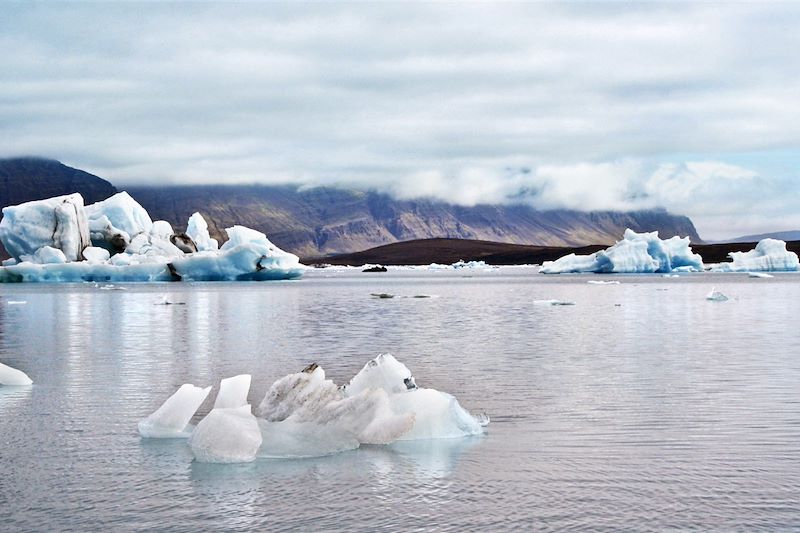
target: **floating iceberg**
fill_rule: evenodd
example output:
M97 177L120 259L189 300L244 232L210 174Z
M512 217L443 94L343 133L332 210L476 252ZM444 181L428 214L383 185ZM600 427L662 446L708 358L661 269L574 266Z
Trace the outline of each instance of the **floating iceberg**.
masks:
M619 285L620 283L619 281L615 280L591 280L587 281L588 284L601 285L613 285L611 284Z
M703 271L703 264L701 256L692 252L689 238L674 237L664 240L658 238L658 232L640 233L627 229L622 240L607 249L585 256L570 254L555 261L543 262L539 272L549 274L581 272L610 273L666 273L676 271Z
M13 386L22 386L31 385L33 382L24 372L6 365L0 363L0 385Z
M191 433L192 427L188 424L209 393L212 387L203 388L188 384L184 384L171 396L167 399L161 407L145 419L139 422L138 426L139 432L143 437L154 438L177 438L188 437Z
M753 250L746 252L732 252L728 254L732 261L728 263L721 263L713 270L723 272L760 272L783 271L800 271L800 262L796 253L787 250L785 241L767 238L760 241Z
M476 417L464 410L452 395L432 389L419 388L407 367L388 354L382 354L369 362L346 386L340 387L326 377L323 369L314 363L300 372L288 375L273 383L256 411L258 418L252 414L247 398L251 379L247 374L223 380L213 409L194 429L188 441L195 459L201 462L249 462L258 457L280 458L320 456L357 448L362 444L387 444L400 440L453 438L481 434L488 423L488 417ZM139 424L140 432L146 436L186 436L188 423L209 389L190 389L191 385L186 385L155 413ZM186 401L190 393L195 403Z
M774 276L764 272L748 272L748 277L753 278L773 278Z
M216 240L210 238L207 224L199 213L194 213L188 223L188 234L174 232L167 221L152 221L146 210L124 191L98 203L84 207L82 196L76 194L3 208L4 217L0 225L0 238L13 258L0 266L0 282L44 281L61 282L104 281L251 281L299 278L305 269L297 257L278 248L261 232L240 226L225 229L230 239L219 248Z
M706 300L720 302L727 301L728 297L714 288L706 295Z

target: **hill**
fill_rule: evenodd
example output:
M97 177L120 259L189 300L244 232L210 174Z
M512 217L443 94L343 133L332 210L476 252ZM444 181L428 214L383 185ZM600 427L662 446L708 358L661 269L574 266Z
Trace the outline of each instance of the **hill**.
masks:
M424 265L432 263L451 264L459 260L482 260L491 265L540 264L545 261L552 261L570 253L585 255L604 249L606 245L592 245L580 247L554 247L519 245L484 241L449 239L427 239L394 243L351 254L343 254L326 257L311 257L303 259L304 264L326 264L359 266L365 264L398 265ZM706 263L716 263L728 260L727 253L734 251L749 251L755 247L756 242L744 243L710 244L692 245L693 251L700 254ZM800 241L787 242L787 249L800 254Z

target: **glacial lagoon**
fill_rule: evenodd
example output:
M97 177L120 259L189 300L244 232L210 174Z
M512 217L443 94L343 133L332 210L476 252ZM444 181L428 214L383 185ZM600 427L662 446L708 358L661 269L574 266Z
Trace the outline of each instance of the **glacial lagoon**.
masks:
M533 268L511 268L363 273L358 270L311 270L302 280L273 282L154 284L29 284L0 286L0 361L25 372L35 381L31 387L0 387L0 522L3 530L256 530L355 531L432 529L449 531L603 529L783 530L800 528L800 337L797 326L800 275L793 273L760 280L743 274L619 275L538 275ZM195 463L185 441L141 439L136 426L183 383L209 386L235 374L252 373L249 402L257 406L273 381L316 361L336 383L346 383L370 358L389 351L411 369L418 385L453 393L466 409L492 418L485 436L371 446L316 459L261 459L243 465ZM712 288L727 295L728 301L705 300ZM213 406L213 393L195 418L200 419ZM533 304L547 300L576 303L568 306ZM620 284L586 283L613 279Z

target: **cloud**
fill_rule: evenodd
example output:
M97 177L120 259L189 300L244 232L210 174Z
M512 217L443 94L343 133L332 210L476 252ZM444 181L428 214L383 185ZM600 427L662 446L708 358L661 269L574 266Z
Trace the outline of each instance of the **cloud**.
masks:
M390 191L402 197L429 195L467 204L488 200L530 202L540 207L563 206L613 210L662 202L665 207L694 216L703 235L726 231L746 220L751 228L796 222L787 208L787 190L799 192L791 174L773 172L772 156L779 151L800 163L800 53L800 7L790 3L756 4L671 3L667 4L565 3L442 4L148 3L6 3L0 22L0 84L0 155L39 154L55 157L119 183L246 182L359 185ZM744 152L756 155L744 166L733 162Z

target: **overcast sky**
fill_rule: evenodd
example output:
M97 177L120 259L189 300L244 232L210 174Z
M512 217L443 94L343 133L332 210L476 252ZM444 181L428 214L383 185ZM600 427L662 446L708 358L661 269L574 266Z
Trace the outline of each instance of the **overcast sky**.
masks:
M712 239L764 231L800 228L800 3L674 3L670 4L580 3L348 3L12 3L0 4L0 156L43 155L92 172L116 183L226 183L245 182L358 185L384 190L405 198L428 196L469 205L479 202L525 202L541 208L630 209L660 206L692 217L702 237Z

